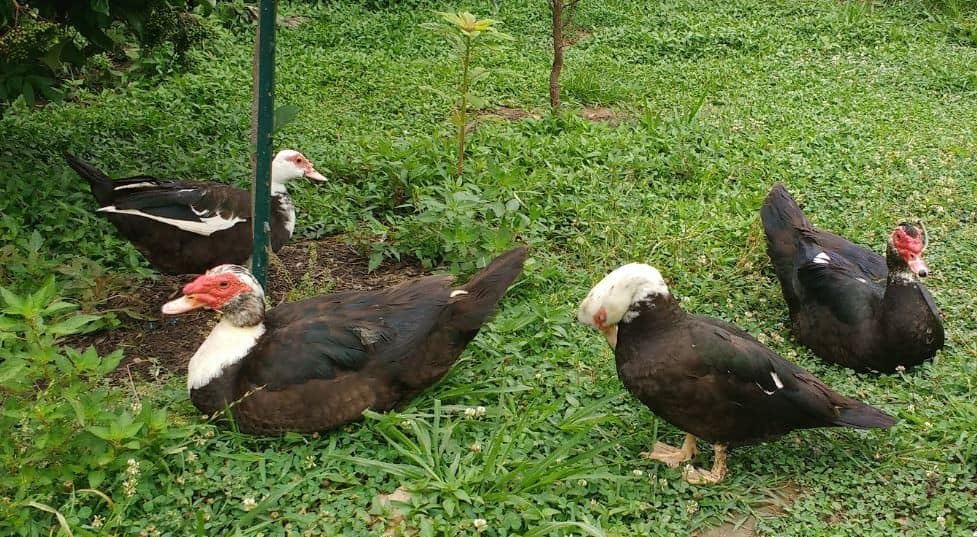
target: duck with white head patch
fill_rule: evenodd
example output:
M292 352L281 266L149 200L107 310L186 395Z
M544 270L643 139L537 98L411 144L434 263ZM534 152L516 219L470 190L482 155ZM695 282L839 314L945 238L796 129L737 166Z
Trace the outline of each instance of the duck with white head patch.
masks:
M658 270L645 264L631 263L611 272L590 291L578 310L578 321L601 330L614 350L618 375L625 387L658 416L687 433L681 449L660 442L642 456L676 467L691 460L697 452L697 437L714 444L715 462L710 471L687 466L683 477L691 483L717 483L727 475L726 456L729 447L775 438L796 429L838 426L861 428L887 428L896 420L871 406L838 394L808 372L782 358L738 327L710 317L691 315L682 310Z
M217 266L184 287L184 296L162 306L164 314L178 314L202 307L223 313L219 322L188 363L188 385L191 400L200 411L210 415L229 407L239 429L246 433L271 434L328 430L359 419L366 408L382 412L409 400L445 375L494 310L501 297L521 272L527 249L517 248L501 255L462 286L451 286L451 276L432 276L411 280L391 288L370 292L348 291L282 304L266 313L262 288L245 268L233 265Z
M824 360L861 371L893 372L901 368L911 368L933 358L944 343L944 330L941 316L930 293L919 279L930 274L923 258L929 240L924 226L903 222L892 231L886 242L886 253L884 257L834 234L814 227L785 188L778 183L769 193L760 211L767 242L767 249L779 281L797 339Z
M95 167L69 153L64 153L68 164L89 183L93 194L100 206L98 211L106 216L127 239L131 241L156 269L169 274L200 273L215 265L231 263L243 263L252 255L251 192L227 184L176 180L165 180L149 176L136 176L114 181ZM271 246L275 252L290 239L295 227L295 209L285 185L293 179L303 177L320 182L326 180L305 156L295 150L282 150L274 158L271 168Z

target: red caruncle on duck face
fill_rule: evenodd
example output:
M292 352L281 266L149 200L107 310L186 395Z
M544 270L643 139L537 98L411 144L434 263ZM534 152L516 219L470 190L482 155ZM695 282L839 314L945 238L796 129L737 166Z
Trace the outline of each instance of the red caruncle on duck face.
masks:
M911 271L921 277L928 275L928 268L922 258L922 254L927 245L926 242L925 229L921 231L915 225L904 223L898 226L893 232L891 236L892 244L895 250L906 263Z
M204 274L185 286L183 290L184 296L203 303L204 307L218 310L226 303L239 294L250 291L250 287L239 279L234 273Z

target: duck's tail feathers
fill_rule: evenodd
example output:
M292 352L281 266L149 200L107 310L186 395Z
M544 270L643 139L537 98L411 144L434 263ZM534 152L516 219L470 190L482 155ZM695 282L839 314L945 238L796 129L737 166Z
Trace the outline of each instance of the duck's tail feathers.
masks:
M68 164L74 171L88 182L91 188L93 194L100 206L104 207L113 204L112 200L113 196L113 187L112 180L104 173L87 162L66 151L63 154Z
M761 218L768 240L788 232L792 235L798 230L811 229L811 224L783 184L776 183L766 197L761 208Z
M842 409L835 422L836 425L846 426L850 427L863 429L878 428L888 428L895 424L897 420L895 418L876 408L856 400L850 400L851 406Z
M477 273L464 285L452 292L452 308L454 312L452 322L459 330L477 330L495 310L497 304L510 286L521 273L528 251L527 247L517 247L502 254L496 258L486 267Z

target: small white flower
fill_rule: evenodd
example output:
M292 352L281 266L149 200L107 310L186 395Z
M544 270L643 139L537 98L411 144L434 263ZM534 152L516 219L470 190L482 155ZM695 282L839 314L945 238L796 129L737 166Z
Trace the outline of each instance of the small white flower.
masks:
M480 406L476 407L476 415L479 417L485 416L486 412L486 408L483 406Z
M636 469L632 471L632 474L637 477L641 477L643 475L643 471L639 469Z
M186 456L186 460L188 463L192 463L196 461L198 457L195 452L191 451L188 451Z
M956 483L957 479L955 477L951 476L949 477L947 477L947 479L948 483L952 484Z
M914 404L909 404L907 408L907 410L909 413L913 413L915 412L915 408Z
M135 476L139 475L139 462L132 458L127 459L127 464L126 473L130 476Z
M696 500L691 500L687 503L686 510L688 514L694 514L699 511L699 505Z
M898 365L895 369L896 372L901 373L905 372L906 370L906 368L902 365Z
M469 419L475 418L476 412L475 408L466 408L464 412L465 417Z
M581 479L577 481L577 485L580 487L586 487L588 483L587 482L585 479Z
M469 450L475 453L479 453L482 451L482 447L480 443L476 442L474 443L473 443L469 446Z
M316 468L317 464L313 456L308 454L305 458L305 467L308 469Z
M936 518L937 523L942 527L945 527L946 523L946 518L942 515L941 515Z
M133 402L130 407L133 414L138 414L141 412L142 408L142 404L141 402L137 400L137 401Z
M487 527L487 521L481 518L477 518L473 520L473 525L477 532L480 533L484 531Z
M104 520L101 516L96 514L93 518L90 524L91 528L101 528L103 524Z
M242 502L244 511L249 511L255 508L257 504L256 500L252 497L245 497Z

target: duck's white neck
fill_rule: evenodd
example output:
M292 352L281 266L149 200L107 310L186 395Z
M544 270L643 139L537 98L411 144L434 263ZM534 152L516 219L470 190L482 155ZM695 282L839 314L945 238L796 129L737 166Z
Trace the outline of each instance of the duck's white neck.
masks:
M225 316L214 328L190 360L188 368L188 390L202 388L216 378L220 376L225 367L238 362L246 356L254 346L266 329L263 323L245 327L236 326Z

